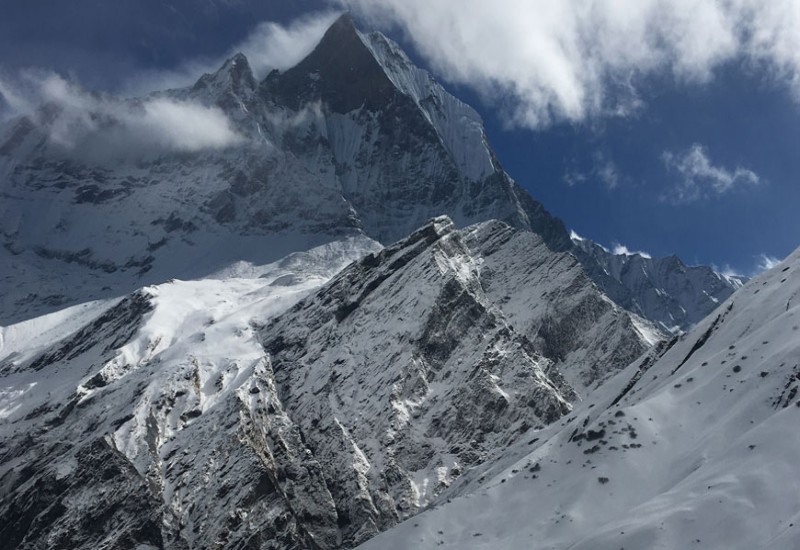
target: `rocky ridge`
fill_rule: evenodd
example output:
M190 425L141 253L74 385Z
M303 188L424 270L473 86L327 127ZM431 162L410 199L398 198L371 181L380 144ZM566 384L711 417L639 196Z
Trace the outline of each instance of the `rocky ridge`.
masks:
M633 318L600 294L569 253L553 253L539 237L494 221L457 231L451 219L437 218L402 241L358 260L316 290L325 278L295 279L299 266L312 273L323 254L276 263L258 278L169 283L140 291L123 300L77 307L36 322L50 334L50 343L33 350L26 340L26 326L5 333L2 385L16 390L0 394L4 454L0 458L0 481L6 496L0 504L4 538L20 548L90 548L103 541L121 548L148 545L159 548L233 547L250 544L263 548L349 548L423 509L465 472L498 459L508 446L568 413L581 394L649 346ZM503 262L513 262L522 278L502 283L511 303L492 290ZM587 333L567 348L557 332L540 328L552 325ZM526 312L508 305L527 301L545 305ZM530 248L529 256L518 255L520 245ZM613 354L601 354L613 342ZM589 369L584 358L596 357Z
M531 439L512 446L498 462L471 471L433 503L427 511L364 544L361 549L436 548L467 549L534 546L547 550L565 548L601 550L632 548L793 549L800 543L798 494L800 485L792 473L800 456L800 446L793 435L800 409L800 372L798 338L800 307L800 253L798 249L778 266L752 279L693 330L666 341L613 377L572 412Z
M287 254L341 239L371 239L387 244L404 237L435 215L447 215L460 227L492 218L539 234L553 251L572 250L597 285L618 304L668 328L688 328L737 287L706 268L699 277L677 268L670 272L671 284L630 269L624 278L606 264L619 261L572 242L566 228L508 176L488 143L479 114L446 91L430 74L414 66L399 47L380 33L360 33L346 14L334 23L311 54L291 70L274 71L259 83L243 54L232 57L215 73L202 76L193 87L159 92L133 100L95 99L101 112L72 113L58 104L45 105L39 112L16 121L0 145L0 228L3 241L0 258L9 267L3 271L2 322L14 322L93 298L119 296L140 287L177 277L187 279L218 276L238 261L266 264ZM225 147L193 151L112 146L131 117L140 116L155 102L219 110L239 139ZM86 119L103 121L82 129L68 148L53 137L71 124L81 127Z

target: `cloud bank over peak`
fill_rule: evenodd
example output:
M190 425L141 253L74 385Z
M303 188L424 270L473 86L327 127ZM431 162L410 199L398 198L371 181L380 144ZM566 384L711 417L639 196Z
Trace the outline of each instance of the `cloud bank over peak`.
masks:
M294 66L313 50L332 23L342 12L326 10L312 13L301 16L286 24L266 21L260 23L241 41L230 47L224 55L212 57L189 59L174 69L151 71L137 74L123 83L122 88L127 95L140 95L147 92L188 86L195 82L201 74L216 72L226 59L237 53L243 53L248 59L250 66L257 78L261 79L270 71L275 69L283 70Z
M22 74L20 81L11 85L7 82L0 82L0 91L16 111L29 113L29 118L47 133L49 143L58 150L83 159L101 163L135 159L164 152L195 152L207 149L219 149L242 143L244 139L234 128L227 116L218 108L164 97L154 97L141 100L126 100L86 91L56 74L37 71L29 71Z
M386 27L399 26L436 71L452 82L473 86L496 104L498 94L503 96L509 123L538 129L561 121L578 122L595 117L625 116L638 110L642 101L635 83L651 75L670 74L680 82L700 84L710 82L719 66L739 59L765 69L774 78L785 83L800 102L800 4L795 0L639 0L632 2L617 0L498 0L490 3L479 0L444 0L432 3L421 0L337 0L375 25Z
M114 161L156 154L162 151L194 152L206 149L219 149L238 144L245 140L236 131L224 113L219 108L161 97L133 100L87 92L80 85L47 69L26 69L13 76L0 75L0 121L31 113L32 120L47 131L50 142L66 152L94 162ZM313 49L341 11L324 10L304 15L284 25L269 21L259 23L245 39L232 46L223 56L189 59L176 68L135 72L113 87L121 97L140 97L154 91L179 88L192 85L203 74L216 72L226 59L238 52L244 53L257 77L263 77L271 70L288 68L295 65ZM46 118L38 109L43 104L49 104Z
M283 25L273 22L261 22L244 41L234 48L247 56L254 71L257 75L264 76L271 70L275 69L284 70L297 64L317 45L325 32L341 13L333 11L326 11L309 14L296 19L287 25Z
M734 170L712 164L705 147L699 144L694 144L686 151L678 154L667 151L662 154L662 159L669 171L675 173L678 177L676 184L666 193L661 197L664 201L678 204L691 202L727 193L737 188L756 185L761 182L761 178L751 170L737 166Z

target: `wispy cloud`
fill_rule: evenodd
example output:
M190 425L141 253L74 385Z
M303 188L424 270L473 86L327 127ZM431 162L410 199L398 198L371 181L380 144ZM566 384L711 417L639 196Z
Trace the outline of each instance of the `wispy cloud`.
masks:
M570 239L574 241L582 241L586 240L585 238L579 235L576 231L572 230L570 230Z
M682 153L664 152L662 158L668 170L678 176L677 181L673 187L663 195L662 199L668 202L679 203L691 202L717 195L725 194L739 187L756 185L761 182L761 178L753 171L742 167L731 169L716 165L712 163L705 148L699 144L693 144L688 150Z
M292 67L310 53L340 12L327 10L304 15L285 25L267 21L259 23L249 35L222 55L188 60L175 69L143 72L134 75L120 86L126 95L138 95L151 91L182 87L192 84L203 74L215 72L226 59L236 53L242 53L247 57L251 67L258 78L262 78L273 69L283 70Z
M281 70L292 67L304 58L317 44L325 32L341 12L325 11L307 15L295 20L286 26L271 22L261 22L243 42L234 48L247 56L253 69L257 74L265 76L268 71L275 69Z
M756 267L756 272L760 272L768 270L773 268L779 264L783 260L781 260L776 257L761 253L757 258Z
M32 105L29 99L27 99L25 94L20 92L17 86L14 86L7 77L0 76L0 106L0 115L3 118L10 118L32 110Z
M619 243L615 243L612 248L612 253L615 255L622 255L629 256L638 255L644 258L649 259L653 257L648 253L644 251L637 251L631 250L626 246Z
M720 275L725 278L728 279L742 278L743 276L741 272L730 265L726 264L720 267L712 263L711 268Z
M562 179L567 186L572 187L582 184L588 180L588 176L584 173L574 169L568 169L564 174Z
M776 80L786 84L800 102L800 8L796 0L639 0L627 2L616 0L500 0L442 0L432 3L425 0L335 0L337 4L349 7L376 25L399 26L438 73L453 82L474 86L495 104L502 95L510 123L537 128L559 121L581 121L595 117L624 116L636 111L646 99L638 93L636 83L652 74L669 74L682 83L705 83L713 79L715 71L728 61L740 59L764 69Z
M564 174L562 178L565 184L570 187L586 183L597 182L602 184L606 189L611 190L615 189L626 180L614 161L599 151L592 156L592 165L591 169L585 172L579 170L574 167L570 167Z
M765 253L761 253L753 257L753 262L745 268L738 269L726 264L721 267L712 264L712 269L724 277L729 278L748 279L773 268L780 264L783 261L777 257Z
M622 177L619 170L616 165L612 160L602 157L596 159L595 172L599 179L608 190L616 189L622 180Z
M23 98L15 108L30 111L30 119L46 132L50 144L57 150L94 162L105 162L139 158L144 155L159 154L163 152L194 152L206 149L218 149L241 143L244 139L234 128L225 114L218 108L163 97L134 101L89 92L55 74L40 72L26 72L18 85L19 90L5 82L0 89L6 97Z

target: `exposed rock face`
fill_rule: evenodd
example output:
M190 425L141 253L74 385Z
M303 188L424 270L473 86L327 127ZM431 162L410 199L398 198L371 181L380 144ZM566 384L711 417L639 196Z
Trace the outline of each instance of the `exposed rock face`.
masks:
M161 548L349 548L417 513L471 468L494 461L530 429L543 427L567 413L582 394L648 347L630 315L602 296L570 253L553 253L537 235L494 221L458 230L450 219L441 216L394 245L363 257L294 305L324 280L296 276L334 266L325 254L286 258L260 279L178 282L149 288L120 301L96 305L96 314L76 308L36 322L53 341L34 352L25 343L26 323L8 333L11 355L1 357L3 386L17 389L1 396L2 435L0 521L19 548L41 548L50 540L69 548L95 548L100 536L121 548L148 545ZM94 517L94 531L81 522Z
M262 329L265 348L270 355L277 388L288 413L299 425L307 445L322 464L340 517L347 518L341 533L346 544L356 543L415 513L465 469L491 458L528 427L545 425L565 413L576 396L573 389L559 377L548 377L553 364L513 329L485 297L479 281L479 260L473 257L449 219L440 217L399 243L351 265L326 286ZM350 457L343 465L342 452Z
M724 276L705 266L688 266L675 256L663 258L651 258L636 254L612 254L602 247L588 240L574 239L574 252L603 291L621 306L647 318L658 325L666 332L689 328L705 318L745 282L745 278Z
M95 548L103 543L122 549L135 549L144 545L157 548L163 547L161 519L162 504L127 459L117 451L107 439L101 437L76 448L66 441L53 445L38 445L27 448L26 463L15 472L7 472L3 479L4 492L8 491L0 506L3 522L0 531L5 547L24 549L58 549ZM55 456L62 459L55 468L52 464Z
M156 99L220 108L242 140L228 148L198 152L142 151L110 161L86 154L91 148L64 149L47 136L60 115L58 106L46 106L34 117L20 120L0 147L0 229L2 233L0 288L0 485L0 537L19 548L220 548L327 549L351 547L423 509L468 472L492 463L530 431L560 419L576 402L660 338L653 326L615 304L602 290L627 307L660 321L674 312L647 289L683 289L681 269L642 280L572 242L563 225L509 179L487 144L478 113L453 97L381 34L362 35L345 16L328 31L319 47L296 67L258 82L240 54L190 88L162 92L123 104L133 111ZM178 276L193 281L173 281L117 297L145 284ZM105 113L103 127L117 128L125 122ZM701 279L681 304L712 283ZM725 285L709 294L721 300Z
M536 435L540 440L511 447L499 461L464 475L459 485L443 493L429 510L362 545L363 550L441 549L527 548L533 539L535 548L583 550L637 548L792 549L800 544L798 525L800 483L793 474L800 459L800 440L794 436L800 411L800 248L776 267L754 278L692 330L658 346L611 379L562 420Z
M552 253L541 238L534 233L515 230L498 222L488 222L465 230L465 242L474 255L480 259L480 281L487 298L501 309L511 324L559 367L570 382L582 395L601 383L621 365L626 365L643 353L648 345L653 344L662 337L652 326L618 307L598 290L574 256L568 253Z
M4 243L0 258L11 267L0 274L6 291L0 297L2 321L20 320L77 301L97 298L98 286L109 297L173 277L204 278L239 260L267 263L289 253L346 237L365 236L387 244L403 238L433 216L446 214L460 227L492 218L539 234L553 251L573 250L602 291L624 307L665 326L683 328L697 321L737 286L707 269L700 275L688 269L670 269L668 285L652 268L644 279L637 269L609 269L609 263L621 263L591 244L573 244L565 227L507 175L486 140L479 114L450 94L428 73L414 66L398 46L379 33L360 33L346 14L334 23L315 50L295 68L270 74L259 84L242 54L232 57L214 74L205 75L191 88L156 93L144 98L119 103L118 109L137 112L149 101L166 100L221 109L241 140L222 149L193 152L123 150L105 159L103 137L90 135L68 150L50 138L64 115L56 104L43 107L35 116L18 120L0 146L0 229ZM125 121L114 118L113 109L98 116L106 129L124 128Z

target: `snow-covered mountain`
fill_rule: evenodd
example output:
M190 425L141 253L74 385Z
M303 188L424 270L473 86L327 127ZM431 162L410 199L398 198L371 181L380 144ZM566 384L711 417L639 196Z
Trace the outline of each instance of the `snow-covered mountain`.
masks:
M329 245L261 268L261 277L172 282L138 291L123 299L90 303L3 328L0 376L0 484L0 536L15 548L91 548L102 542L114 547L233 548L250 543L265 548L348 548L416 513L472 468L495 461L530 429L540 429L569 412L580 395L648 349L646 326L600 294L572 255L552 252L539 236L493 221L457 231L449 218L437 218L402 241L362 258L319 287L338 268Z
M689 328L705 318L748 279L738 276L726 276L706 266L687 266L676 256L653 258L637 253L614 254L600 245L573 235L573 251L604 292L616 302L629 310L644 316L668 332Z
M4 241L4 268L3 319L15 320L81 300L97 298L96 289L107 287L107 297L171 277L203 278L235 261L246 259L263 264L287 254L347 236L364 235L387 244L405 236L435 215L448 214L460 225L491 219L506 220L519 227L532 227L566 247L569 243L561 226L503 173L486 143L478 114L443 90L431 77L415 68L381 35L362 36L345 16L331 27L318 47L296 69L272 74L259 85L242 55L233 56L216 74L203 76L194 87L123 102L107 99L94 101L89 112L74 113L58 103L16 123L0 149L1 225ZM121 147L114 148L115 139L136 119L160 104L212 107L225 114L239 139L225 148L194 151ZM76 125L83 129L67 148L52 136ZM393 73L379 63L378 54L393 66Z
M216 544L273 541L265 548L316 547L306 533L298 533L274 476L259 430L272 430L272 445L283 445L302 459L306 449L289 419L282 413L269 378L269 364L252 324L282 312L369 249L353 250L327 244L305 253L296 253L241 277L171 282L141 289L126 297L86 303L0 329L0 532L6 548L165 548L211 548Z
M446 499L473 494L526 453L645 453L639 443L609 444L616 424L630 440L648 432L643 420L605 420L607 405L631 383L618 406L638 406L640 369L667 363L688 345L687 359L717 333L701 324L702 343L663 341L664 329L686 328L732 294L739 282L676 261L618 257L587 241L572 241L564 225L512 181L489 148L478 113L452 96L383 35L360 33L347 15L334 22L316 49L296 67L256 80L244 56L237 55L190 87L123 101L63 87L62 98L15 122L0 148L0 538L13 548L270 548L327 549L352 547ZM220 143L174 141L186 112L214 127ZM752 316L752 326L723 325L732 314L726 308L712 327L729 326L743 338L770 320ZM558 435L561 423L582 424L583 437ZM687 420L693 407L687 400L673 417ZM550 467L539 461L530 473L540 479ZM653 395L672 391L648 379ZM634 496L602 511L608 518ZM406 532L403 527L388 539L396 547ZM516 503L528 493L501 494Z
M13 322L88 300L118 296L173 277L188 279L215 276L240 260L263 265L287 254L345 238L373 239L385 244L403 238L433 216L447 215L460 227L493 218L538 233L554 251L573 250L600 288L621 305L668 327L690 325L736 288L729 280L715 279L710 269L700 278L678 269L669 270L669 286L651 275L616 277L604 258L574 246L564 226L507 176L487 141L479 115L445 90L430 74L414 66L398 46L379 33L363 34L346 14L334 23L315 50L294 68L256 80L244 55L235 55L216 73L202 76L194 86L124 101L64 88L61 99L14 123L0 146L0 228L2 234L0 322ZM197 143L194 134L180 125L176 112L214 121L226 142ZM704 301L690 304L697 295Z
M442 495L428 511L363 545L364 549L437 548L514 548L615 550L621 548L794 549L800 547L800 483L796 474L800 445L795 435L800 407L800 248L774 269L753 279L691 332L667 341L611 379L563 420L544 431L526 436L498 462L465 475L462 483Z

